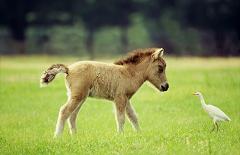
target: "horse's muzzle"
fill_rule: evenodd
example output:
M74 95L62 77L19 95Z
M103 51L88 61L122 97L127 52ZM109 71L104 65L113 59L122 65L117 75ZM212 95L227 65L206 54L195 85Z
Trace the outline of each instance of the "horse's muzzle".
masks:
M161 90L163 91L167 91L169 87L169 84L167 83L165 83L161 85Z

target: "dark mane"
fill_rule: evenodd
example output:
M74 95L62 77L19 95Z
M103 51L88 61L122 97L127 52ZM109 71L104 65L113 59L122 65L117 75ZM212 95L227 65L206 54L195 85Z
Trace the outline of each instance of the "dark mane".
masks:
M148 48L146 49L138 49L133 51L129 53L127 57L119 60L113 63L117 65L131 64L135 65L141 62L143 59L144 58L151 55L151 54L155 52L155 48Z

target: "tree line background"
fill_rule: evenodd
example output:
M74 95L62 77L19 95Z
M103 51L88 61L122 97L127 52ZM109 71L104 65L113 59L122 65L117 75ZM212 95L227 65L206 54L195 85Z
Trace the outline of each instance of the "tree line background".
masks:
M169 54L178 55L222 56L240 56L240 22L239 18L240 12L240 0L106 0L102 1L98 0L0 0L0 54L63 54L88 55L92 58L99 56L121 54L136 48L157 47L163 47L167 50Z

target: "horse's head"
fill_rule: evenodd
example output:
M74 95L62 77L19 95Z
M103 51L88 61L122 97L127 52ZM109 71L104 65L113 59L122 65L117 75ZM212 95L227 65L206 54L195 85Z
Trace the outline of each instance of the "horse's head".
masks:
M155 86L158 90L163 91L167 91L169 87L169 84L168 84L165 72L166 68L166 63L162 57L164 52L164 49L162 48L158 48L160 49L156 49L155 52L152 53L149 65L146 72L147 78L147 80Z

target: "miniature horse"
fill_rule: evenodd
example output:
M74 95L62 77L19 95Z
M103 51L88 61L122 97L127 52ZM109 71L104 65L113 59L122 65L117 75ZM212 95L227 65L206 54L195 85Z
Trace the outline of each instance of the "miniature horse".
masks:
M136 131L139 130L139 126L135 111L129 101L134 94L145 81L149 81L151 83L160 91L167 91L169 87L165 74L166 64L162 57L164 52L163 48L150 48L146 49L139 49L131 52L129 56L116 62L113 64L90 61L80 61L68 66L61 64L57 64L53 65L44 72L41 77L40 82L41 85L46 85L52 81L59 72L66 73L65 81L68 97L67 103L60 108L60 109L55 132L55 137L59 136L63 131L65 122L68 118L68 122L71 134L76 133L76 117L82 105L87 97L94 97L101 98L113 101L115 103L117 128L118 132L123 132L123 129L125 121L125 112Z

